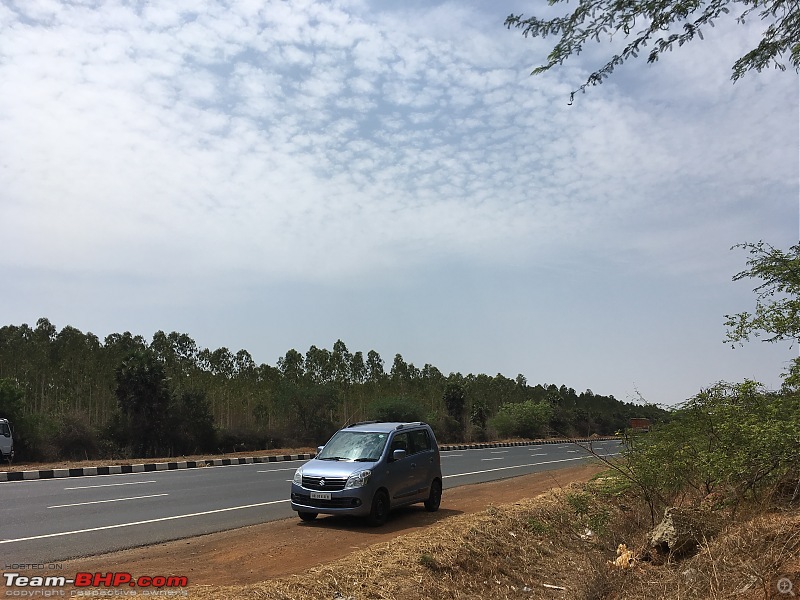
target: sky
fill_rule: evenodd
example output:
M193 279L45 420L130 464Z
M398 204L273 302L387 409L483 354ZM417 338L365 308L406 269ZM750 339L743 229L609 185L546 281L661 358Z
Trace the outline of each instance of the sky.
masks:
M775 390L798 346L753 341L740 348L725 344L725 315L754 310L756 281L731 281L748 257L736 244L763 240L784 249L798 242L800 187L798 74L771 69L730 81L733 62L757 44L765 25L754 18L741 25L724 22L649 66L643 58L621 66L607 82L569 100L569 94L610 57L608 44L592 44L557 70L531 77L552 47L552 40L529 40L502 25L509 13L531 15L545 3L510 1L229 0L113 1L1 0L0 13L0 325L35 324L40 317L99 336L129 331L150 340L156 331L187 333L202 348L246 349L257 363L273 364L290 349L329 348L340 338L351 352L377 350L390 369L395 353L419 367L431 363L444 373L524 375L530 385L552 383L631 401L676 405L718 381L754 379Z

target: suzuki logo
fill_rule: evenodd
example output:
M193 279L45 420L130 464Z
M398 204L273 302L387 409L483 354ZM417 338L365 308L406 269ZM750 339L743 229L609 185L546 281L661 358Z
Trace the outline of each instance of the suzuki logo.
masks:
M325 480L323 479L321 479L319 483L320 487L324 487L326 484L325 485Z

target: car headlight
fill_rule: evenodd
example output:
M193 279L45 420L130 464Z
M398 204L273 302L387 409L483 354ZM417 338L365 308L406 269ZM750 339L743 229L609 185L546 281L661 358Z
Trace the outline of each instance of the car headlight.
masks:
M349 489L358 488L366 485L372 473L371 470L364 470L358 471L349 476L344 489Z
M293 478L293 483L297 485L302 485L302 476L303 474L302 467L301 467L296 470L296 471Z

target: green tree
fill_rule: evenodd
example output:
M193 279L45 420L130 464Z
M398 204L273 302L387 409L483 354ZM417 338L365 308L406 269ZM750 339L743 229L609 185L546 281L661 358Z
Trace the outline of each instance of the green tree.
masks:
M10 379L0 379L0 418L4 418L9 420L13 423L20 419L23 415L24 403L22 390Z
M294 349L291 349L286 352L285 356L278 359L277 366L280 371L287 380L296 383L300 381L304 375L304 356Z
M385 378L384 362L379 353L374 350L369 350L367 357L367 362L366 366L367 372L367 378L370 382L377 383L381 381Z
M466 394L464 389L459 383L448 383L443 394L442 398L448 415L460 423L462 422L466 403Z
M748 268L733 276L734 281L750 278L763 281L753 290L757 295L755 313L744 312L726 316L727 337L725 341L734 345L743 343L753 337L765 336L764 341L775 342L788 340L797 343L800 339L800 244L792 246L788 251L783 251L761 241L757 243L747 243L734 246L748 251L750 255L746 263ZM795 358L786 378L786 385L793 388L800 388L800 358Z
M402 397L389 397L387 398L381 398L373 402L371 409L371 418L382 421L392 422L396 421L401 422L412 422L422 420L423 410L419 403L414 398Z
M297 385L290 382L284 382L280 392L283 401L289 407L291 420L290 428L295 440L304 443L315 445L325 442L337 429L332 420L332 415L338 403L338 392L332 385Z
M174 454L196 454L215 450L217 438L211 406L204 392L190 390L186 390L173 395L169 410L170 432L169 441Z
M552 406L546 402L534 402L529 400L521 403L509 403L503 404L497 414L490 420L490 424L498 433L502 437L516 437L531 438L543 435L546 431L549 422L553 412Z
M701 392L674 411L669 422L633 439L623 461L615 468L636 485L650 506L652 518L679 496L699 499L715 491L735 506L745 501L759 501L784 494L797 500L800 457L800 403L796 394L768 392L756 382L746 381L739 384L719 383Z
M333 379L337 384L342 385L349 384L353 378L352 368L353 356L348 350L343 341L339 339L334 343L332 352L330 357L330 361Z
M357 351L352 355L350 369L352 379L355 384L362 384L366 380L367 370L362 351Z
M307 352L305 358L305 366L306 376L310 378L314 383L321 384L326 384L331 382L333 378L332 354L326 349L322 349L318 348L313 344Z
M528 17L510 14L504 23L507 27L520 29L525 37L557 37L558 41L548 56L546 63L534 69L533 74L539 74L564 63L569 57L582 53L587 42L624 38L626 42L620 52L614 55L571 95L600 83L612 73L616 67L646 51L648 55L647 63L655 63L663 52L691 41L696 37L703 38L703 30L718 20L734 19L740 24L756 15L767 25L760 43L734 63L731 78L735 81L751 70L759 71L770 66L785 70L784 55L789 54L788 61L796 71L800 68L800 11L796 0L716 0L709 2L694 0L579 0L567 15L550 18ZM568 0L548 0L550 5L558 5Z
M116 395L122 414L127 418L126 429L128 439L126 440L137 456L157 456L163 450L167 419L171 400L164 368L151 351L147 350L133 353L126 358L116 370Z

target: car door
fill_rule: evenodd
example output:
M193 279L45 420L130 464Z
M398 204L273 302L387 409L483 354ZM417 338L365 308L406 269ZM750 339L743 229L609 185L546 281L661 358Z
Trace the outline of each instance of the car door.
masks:
M414 481L414 494L419 497L424 498L428 495L430 483L436 475L436 468L435 453L431 439L426 429L418 429L409 432L409 438L411 446L412 460L413 458L411 467Z
M410 452L410 440L407 432L399 432L394 434L390 443L388 462L389 480L388 486L392 504L401 504L408 501L415 494L416 478L416 465ZM394 451L399 449L406 450L406 456L399 460L393 460Z

